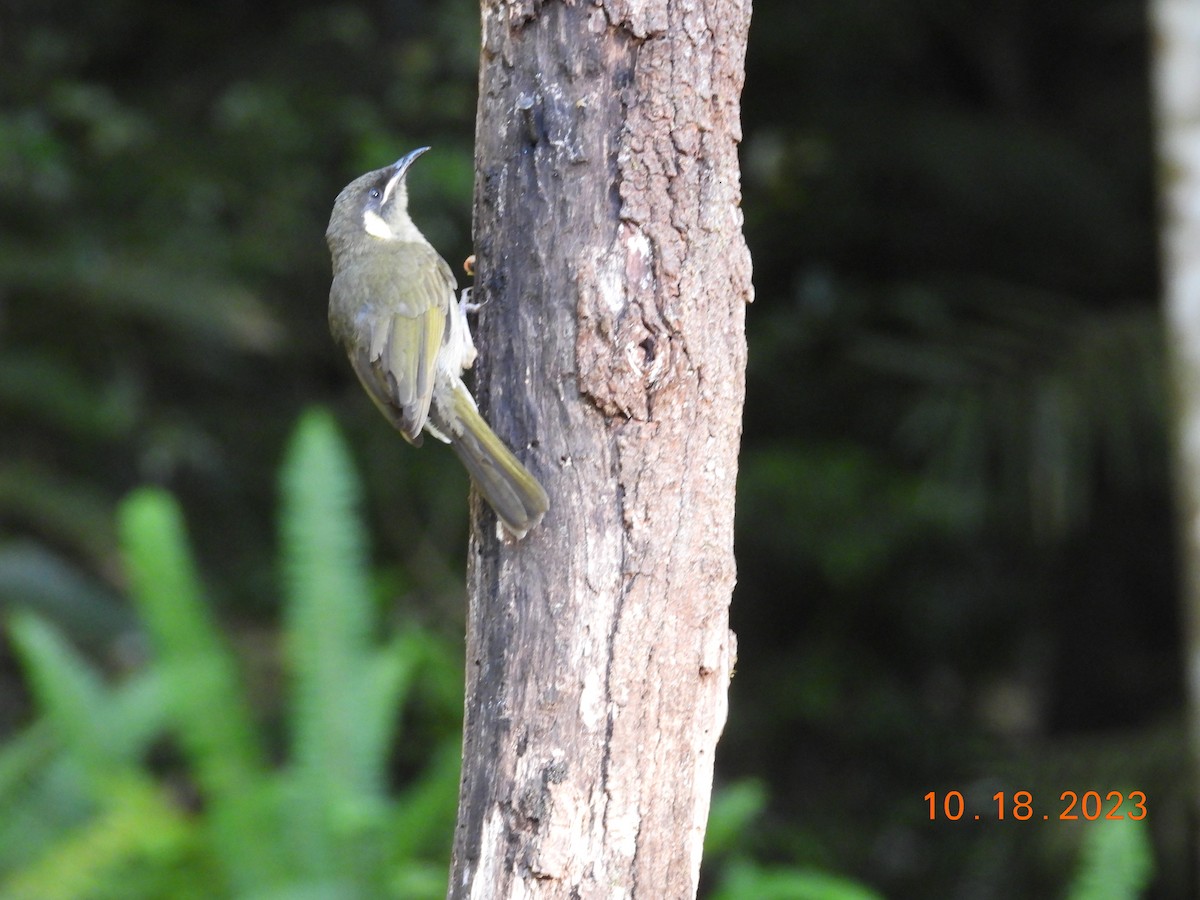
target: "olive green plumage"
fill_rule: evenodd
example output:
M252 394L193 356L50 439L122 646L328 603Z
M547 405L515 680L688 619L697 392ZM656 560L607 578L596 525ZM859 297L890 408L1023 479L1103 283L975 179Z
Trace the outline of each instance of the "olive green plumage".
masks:
M544 489L482 419L460 376L476 357L465 314L455 295L456 283L451 269L415 227L407 213L406 172L413 161L428 148L420 148L388 167L360 176L338 194L326 234L333 261L329 314L332 335L345 349L356 374L374 403L410 443L420 446L424 430L450 443L506 529L519 538L539 523L549 506Z

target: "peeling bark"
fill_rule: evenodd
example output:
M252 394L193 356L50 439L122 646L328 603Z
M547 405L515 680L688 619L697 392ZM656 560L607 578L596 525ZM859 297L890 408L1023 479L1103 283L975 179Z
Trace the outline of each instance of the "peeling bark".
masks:
M502 543L484 506L477 500L470 558L464 771L449 894L451 898L686 898L695 896L711 788L714 750L724 721L735 642L727 621L734 579L733 512L745 369L744 312L752 296L749 255L742 237L737 144L749 0L484 1L476 183L476 300L485 302L478 329L477 396L490 421L543 482L553 505L543 524L519 544Z

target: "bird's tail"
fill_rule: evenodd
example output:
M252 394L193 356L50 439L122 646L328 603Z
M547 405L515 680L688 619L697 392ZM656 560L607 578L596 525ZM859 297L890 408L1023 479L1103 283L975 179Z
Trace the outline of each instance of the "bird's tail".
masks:
M516 537L521 538L540 522L549 507L547 494L537 480L512 453L479 414L472 398L464 385L458 383L451 389L448 410L435 400L431 412L431 422L439 433L446 437L470 474L477 488L494 510L506 529Z

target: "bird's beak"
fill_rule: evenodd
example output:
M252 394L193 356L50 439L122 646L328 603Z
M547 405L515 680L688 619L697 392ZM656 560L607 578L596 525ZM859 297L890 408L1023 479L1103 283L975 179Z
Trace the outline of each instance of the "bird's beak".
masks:
M416 149L403 156L392 166L393 172L385 187L382 203L386 204L395 186L401 182L406 175L408 169L415 160L431 148L427 146Z

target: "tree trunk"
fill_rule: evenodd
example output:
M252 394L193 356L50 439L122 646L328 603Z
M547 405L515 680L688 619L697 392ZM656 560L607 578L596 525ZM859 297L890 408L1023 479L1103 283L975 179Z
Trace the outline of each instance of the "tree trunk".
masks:
M1162 208L1161 245L1168 348L1172 367L1176 456L1176 500L1180 518L1180 548L1183 559L1184 638L1193 778L1200 777L1200 201L1200 7L1192 0L1156 0L1151 5L1153 59L1160 166L1160 189ZM1193 813L1200 813L1200 800L1193 786L1190 800ZM1196 847L1194 859L1200 860L1200 847Z
M711 791L715 745L724 723L736 641L727 624L734 579L733 516L745 368L744 310L751 296L749 255L742 237L737 142L749 0L483 0L483 40L477 137L476 227L478 326L477 394L486 416L546 485L552 506L543 524L519 544L501 541L478 499L470 554L464 770L449 894L453 898L694 898Z

